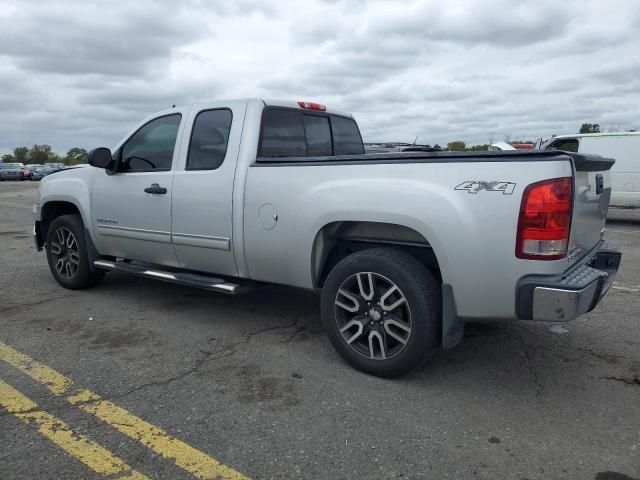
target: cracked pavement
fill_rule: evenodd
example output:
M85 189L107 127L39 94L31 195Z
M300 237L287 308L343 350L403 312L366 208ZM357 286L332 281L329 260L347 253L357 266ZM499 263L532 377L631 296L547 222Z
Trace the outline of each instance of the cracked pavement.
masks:
M306 478L313 479L460 479L640 479L640 211L611 210L608 238L622 245L623 261L616 285L595 311L559 330L548 324L525 322L467 324L464 341L451 351L441 352L427 364L399 380L372 378L347 367L333 350L321 329L317 294L273 285L235 298L124 275L110 273L99 287L85 291L62 290L49 274L44 255L32 247L30 205L37 197L37 184L0 182L0 340L72 379L75 384L99 394L246 475L256 479ZM0 361L0 377L84 435L96 441L151 478L188 478L185 472L90 415L49 394L46 388ZM0 408L0 478L97 478L94 473Z

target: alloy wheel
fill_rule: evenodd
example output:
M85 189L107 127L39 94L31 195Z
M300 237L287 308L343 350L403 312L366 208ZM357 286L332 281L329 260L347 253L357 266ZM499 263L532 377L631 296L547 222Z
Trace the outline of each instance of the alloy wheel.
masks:
M399 354L408 343L412 330L412 318L410 309L405 296L398 286L385 276L374 272L359 272L347 278L340 286L335 298L335 317L338 328L344 340L353 350L372 360L384 360L392 358Z
M74 277L78 270L80 259L78 243L73 233L67 227L60 227L55 230L53 238L50 242L50 251L54 261L54 266L57 273L64 278L70 279Z

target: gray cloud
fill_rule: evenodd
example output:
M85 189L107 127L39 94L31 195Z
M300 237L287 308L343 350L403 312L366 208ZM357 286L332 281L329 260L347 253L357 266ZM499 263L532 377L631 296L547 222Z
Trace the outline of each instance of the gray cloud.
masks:
M206 25L199 15L194 15L187 2L165 3L137 1L117 4L74 3L72 8L63 8L57 3L27 3L6 17L0 32L0 43L3 47L3 54L11 57L18 66L29 72L56 73L65 75L84 74L103 74L133 77L147 74L150 66L168 57L174 48L194 41L200 35L207 34Z
M114 143L146 115L171 105L213 99L259 96L274 98L314 100L355 113L367 141L412 140L441 144L458 138L473 144L506 135L532 138L576 131L583 122L631 128L640 125L640 64L636 50L640 37L640 5L620 0L609 2L587 0L511 2L506 0L445 2L428 0L379 1L331 0L302 2L243 0L225 3L203 0L120 2L7 0L0 7L0 152L21 144L50 143L60 153L75 145L87 148Z

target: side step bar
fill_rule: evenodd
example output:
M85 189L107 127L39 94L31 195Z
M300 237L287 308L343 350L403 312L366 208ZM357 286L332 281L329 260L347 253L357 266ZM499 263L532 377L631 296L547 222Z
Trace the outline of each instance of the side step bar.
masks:
M189 273L165 271L151 268L149 266L119 261L97 260L93 263L96 268L112 271L121 272L187 286L204 289L211 291L223 293L230 295L235 295L246 292L249 288L248 285L242 285L231 283L225 280L211 276Z

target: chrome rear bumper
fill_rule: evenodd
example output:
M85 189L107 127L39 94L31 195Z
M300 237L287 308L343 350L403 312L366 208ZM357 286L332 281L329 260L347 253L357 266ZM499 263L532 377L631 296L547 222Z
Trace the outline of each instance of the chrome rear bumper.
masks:
M594 309L612 285L620 263L621 254L617 246L603 242L585 262L573 267L559 277L551 277L535 276L527 277L519 283L517 299L517 309L519 318L524 319L544 321L568 321Z

